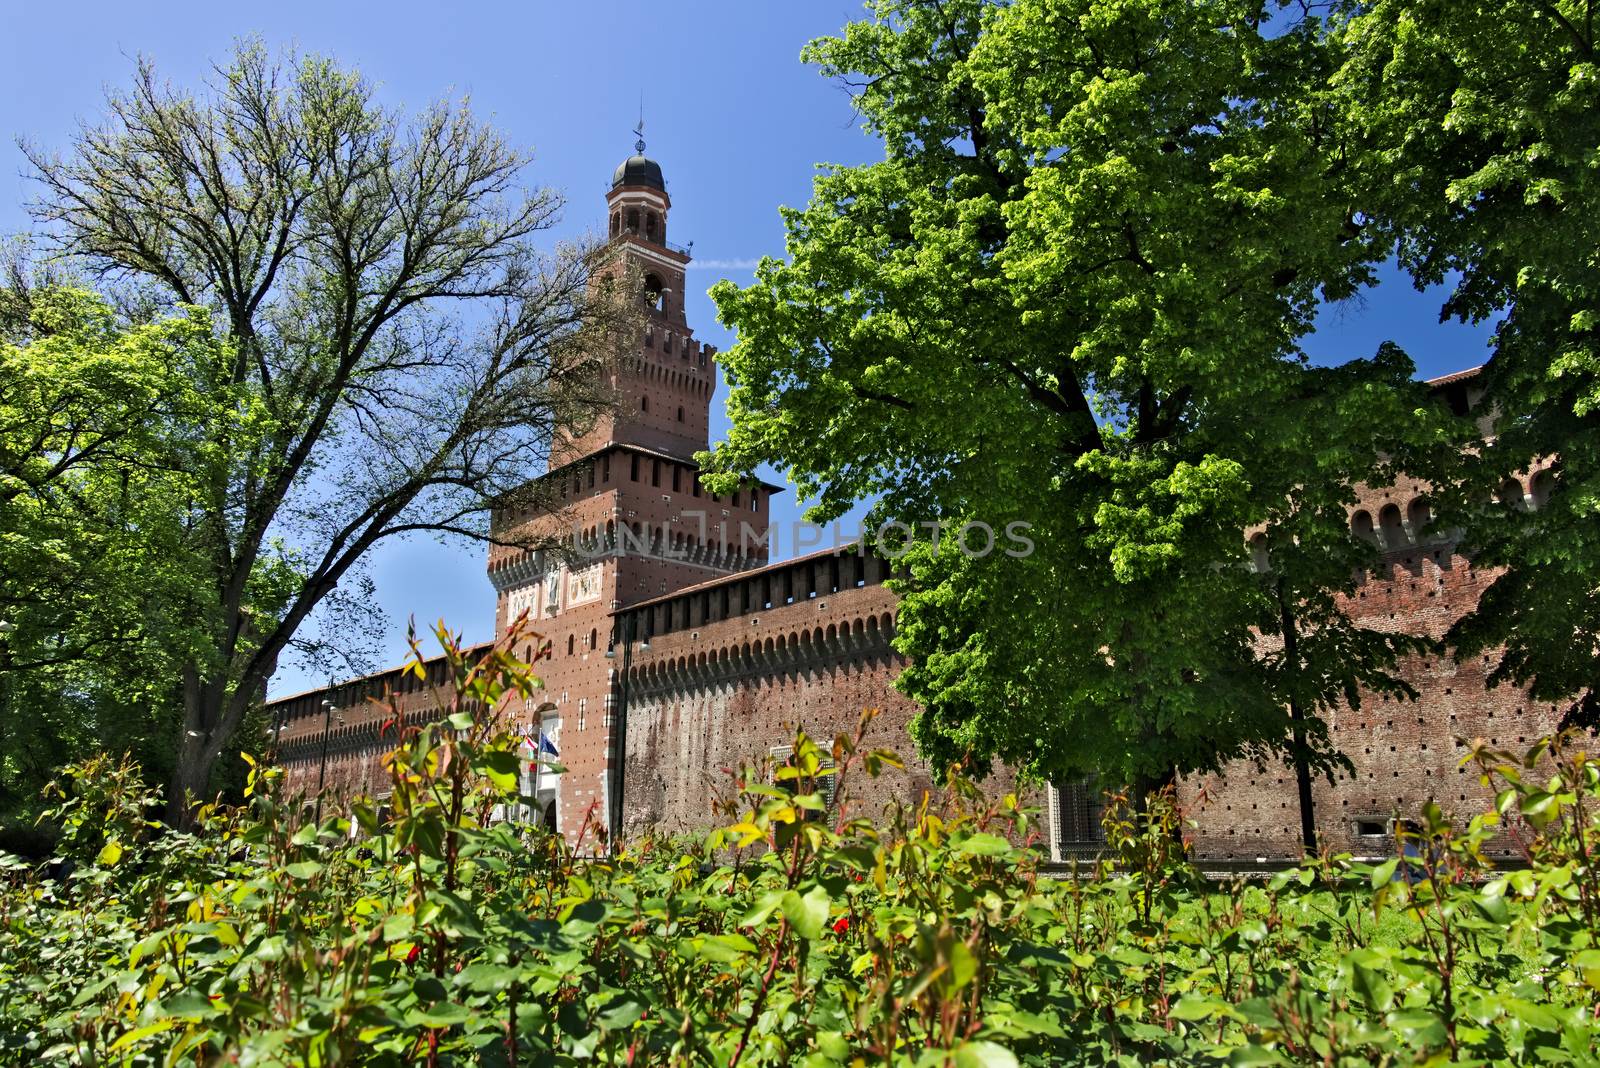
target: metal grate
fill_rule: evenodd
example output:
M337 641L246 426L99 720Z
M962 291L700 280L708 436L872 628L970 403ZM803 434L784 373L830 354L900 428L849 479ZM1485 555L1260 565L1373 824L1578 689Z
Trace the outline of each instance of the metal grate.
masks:
M1094 775L1069 781L1055 783L1057 844L1062 858L1095 856L1104 850L1106 842L1101 820L1104 810L1102 793Z

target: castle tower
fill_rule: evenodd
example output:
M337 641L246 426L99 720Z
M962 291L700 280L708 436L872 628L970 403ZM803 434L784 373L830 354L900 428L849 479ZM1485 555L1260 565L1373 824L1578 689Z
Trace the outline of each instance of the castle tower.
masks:
M612 269L642 278L647 305L643 333L609 372L618 405L582 435L557 436L543 480L550 506L493 516L497 529L563 539L567 552L532 552L508 546L492 546L487 569L497 592L496 638L526 611L532 629L553 653L534 667L544 686L532 701L510 708L536 749L542 734L566 771L524 782L524 792L539 797L539 818L575 839L586 820L609 827L614 768L619 760L617 671L623 659L605 656L616 640L614 614L627 606L767 563L767 544L747 534L768 529L768 495L780 487L755 482L729 497L711 496L701 485L693 454L709 446L709 410L716 379L715 350L696 341L685 317L684 294L689 252L665 240L670 201L660 165L643 154L644 142L616 168L606 200Z
M685 289L689 250L666 241L671 202L659 164L644 155L642 138L636 145L637 153L617 165L607 197L609 239L614 255L608 271L642 279L646 309L644 331L637 357L622 361L612 381L621 399L617 413L602 417L592 429L575 439L559 438L551 460L556 465L591 454L609 444L634 444L685 459L708 444L710 400L715 387L715 350L696 341L685 315Z

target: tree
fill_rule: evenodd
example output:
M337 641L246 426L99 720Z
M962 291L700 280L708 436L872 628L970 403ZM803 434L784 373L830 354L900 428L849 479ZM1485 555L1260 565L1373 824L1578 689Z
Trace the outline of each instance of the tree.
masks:
M202 636L196 624L207 606L190 537L197 487L184 462L203 429L227 422L239 437L252 433L251 407L201 388L232 356L200 309L145 324L123 325L104 301L80 288L7 286L5 337L0 340L0 616L8 625L0 640L0 815L24 822L44 782L62 763L100 751L132 752L154 772L170 768L177 721L172 712L177 665ZM252 604L259 606L263 583L252 583Z
M560 201L551 191L519 192L517 182L528 160L459 103L441 103L409 121L380 106L361 77L320 58L273 60L259 44L246 42L194 96L165 86L144 60L129 91L110 95L105 123L81 128L62 157L25 146L44 193L32 210L60 251L104 282L125 284L136 298L208 308L234 358L207 390L245 390L261 408L268 431L259 441L221 427L196 444L192 459L205 520L191 533L210 593L206 638L181 667L183 723L170 795L172 818L187 819L189 801L206 793L212 767L315 609L328 602L375 543L415 531L486 537L488 505L522 486L558 426L581 426L611 400L600 368L634 320L625 302L588 283L595 250L570 246L542 255L532 242L554 220ZM277 613L254 612L248 588L267 564L293 578Z
M812 42L804 56L852 87L866 126L886 143L883 162L823 172L808 208L786 211L789 261L764 261L752 287L716 286L720 316L741 335L723 361L732 385L730 437L707 459L721 485L769 460L789 468L821 519L877 493L876 522L1032 524L1032 553L963 553L950 537L907 554L898 644L912 659L899 684L923 706L912 731L933 761L1003 759L1040 776L1100 773L1143 782L1290 749L1311 762L1330 760L1319 721L1291 730L1284 706L1292 690L1309 710L1385 675L1402 649L1325 610L1360 556L1341 510L1352 480L1383 484L1385 442L1438 439L1396 353L1330 374L1308 368L1298 346L1320 304L1356 294L1385 250L1358 218L1343 183L1342 139L1327 82L1339 58L1316 19L1264 29L1269 5L1237 2L884 0L840 36ZM1243 531L1264 527L1269 540L1297 539L1310 560L1278 594L1249 570ZM1331 404L1347 422L1331 459L1310 451L1298 419ZM1284 605L1316 607L1295 664L1271 651ZM1286 493L1334 471L1344 482L1286 504Z
M1372 224L1391 236L1417 283L1453 285L1440 316L1480 322L1499 316L1492 355L1480 376L1485 392L1481 413L1493 430L1440 509L1462 530L1478 565L1505 569L1449 636L1461 657L1501 650L1489 682L1528 685L1535 700L1568 701L1576 718L1600 724L1600 400L1600 175L1593 162L1600 136L1600 83L1593 0L1549 0L1462 5L1381 1L1353 8L1341 31L1349 54L1339 77L1350 125L1362 136L1359 176ZM1501 481L1536 464L1549 464L1535 487L1537 509L1528 510L1522 489L1500 494Z

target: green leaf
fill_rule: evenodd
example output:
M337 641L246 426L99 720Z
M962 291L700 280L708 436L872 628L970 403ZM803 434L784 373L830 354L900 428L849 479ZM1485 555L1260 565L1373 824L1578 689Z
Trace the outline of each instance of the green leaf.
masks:
M958 1068L1020 1068L1017 1059L1008 1049L991 1041L974 1041L966 1043L952 1051L954 1063Z
M821 885L814 887L803 896L793 890L783 893L779 907L795 932L805 940L814 940L820 937L829 914L831 903L828 893Z
M96 861L103 867L113 867L118 863L124 852L119 842L113 839L107 842L100 851Z
M963 853L986 856L1001 855L1011 851L1013 847L1008 840L1000 836L985 832L977 832L961 841L957 847Z

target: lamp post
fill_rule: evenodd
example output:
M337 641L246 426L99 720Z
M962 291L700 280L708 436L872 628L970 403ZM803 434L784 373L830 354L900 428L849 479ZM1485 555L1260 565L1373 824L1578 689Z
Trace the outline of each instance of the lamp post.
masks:
M617 686L617 707L613 721L611 738L614 757L614 776L612 785L610 841L613 854L619 848L623 819L624 783L626 760L626 738L628 703L633 648L637 625L637 616L627 613L619 622L623 648L621 671ZM609 659L616 659L614 638L605 655ZM648 651L650 647L647 636L639 645L640 651Z
M314 822L320 824L322 801L334 703L330 696L323 699L322 706L324 713L324 723L322 738L316 801L315 805ZM339 724L343 726L344 718L342 712L339 717ZM331 683L329 690L331 694Z

